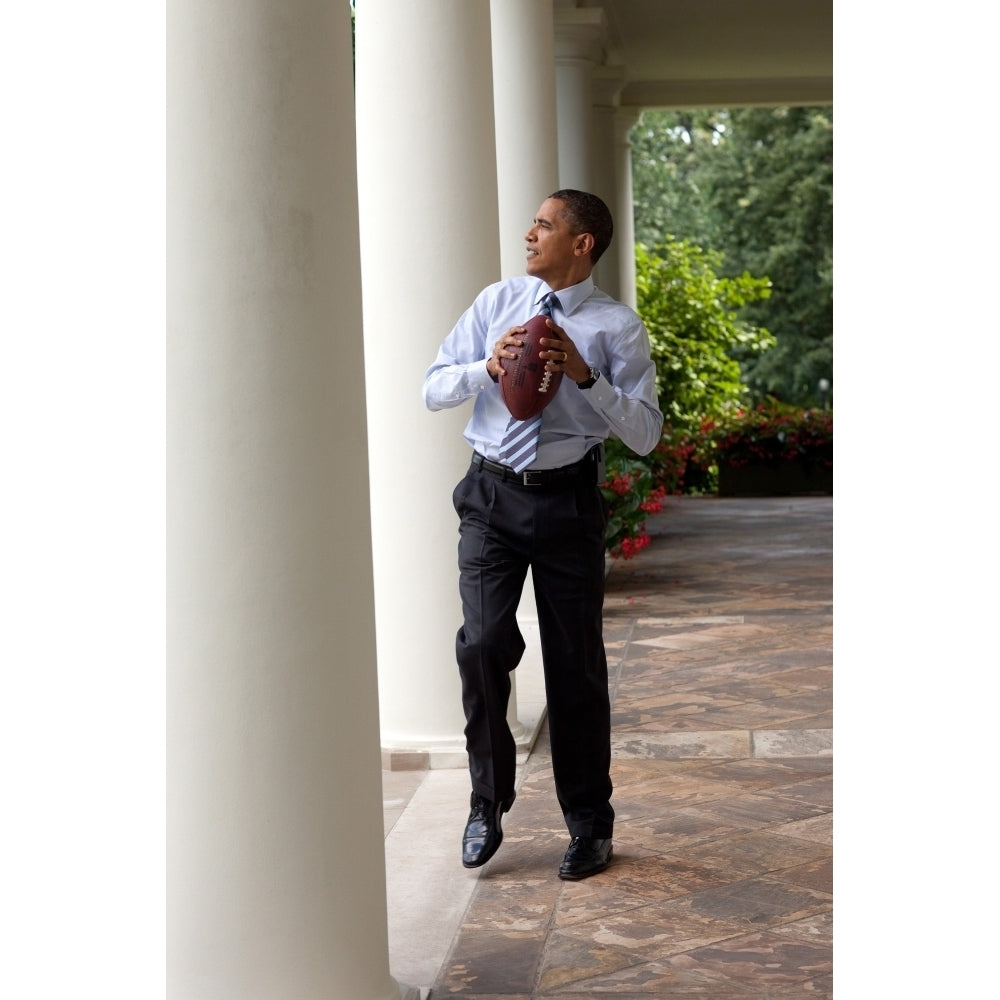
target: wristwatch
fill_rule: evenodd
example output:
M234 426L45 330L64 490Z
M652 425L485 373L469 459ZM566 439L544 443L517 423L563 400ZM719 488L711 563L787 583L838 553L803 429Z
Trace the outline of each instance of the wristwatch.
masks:
M576 383L579 389L588 389L594 385L600 376L600 370L594 367L589 367L589 377L584 381Z

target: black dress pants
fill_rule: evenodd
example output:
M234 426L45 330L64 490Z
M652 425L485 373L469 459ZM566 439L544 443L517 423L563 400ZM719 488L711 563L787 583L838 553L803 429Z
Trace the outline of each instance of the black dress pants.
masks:
M501 478L473 464L452 495L460 521L459 564L464 623L457 635L456 648L467 724L465 731L473 791L495 802L511 797L514 791L516 750L506 717L511 685L509 674L518 664L526 647L515 617L527 571L531 567L538 616L556 792L570 836L611 837L614 813L610 803L610 704L603 630L605 507L594 472L550 487L524 486Z

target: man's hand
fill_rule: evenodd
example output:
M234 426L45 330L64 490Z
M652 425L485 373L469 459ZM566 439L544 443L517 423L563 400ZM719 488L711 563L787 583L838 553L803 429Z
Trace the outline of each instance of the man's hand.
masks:
M590 366L581 356L572 340L568 337L563 329L559 327L550 318L546 321L548 327L556 336L541 339L540 344L544 350L540 354L547 359L546 371L561 372L577 383L585 381L590 376Z
M514 349L523 346L523 335L526 329L522 326L516 326L511 328L496 342L491 356L487 361L487 372L495 379L504 375L504 370L500 362L500 358L515 359L519 356L519 351Z

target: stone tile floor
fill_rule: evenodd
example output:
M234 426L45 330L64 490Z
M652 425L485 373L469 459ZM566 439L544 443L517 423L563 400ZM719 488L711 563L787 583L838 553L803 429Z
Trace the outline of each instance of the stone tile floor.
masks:
M529 1000L612 997L623 1000L663 996L712 1000L815 1000L832 997L832 497L728 498L670 498L663 512L647 522L654 542L635 559L614 564L607 583L605 629L613 696L613 772L616 823L614 860L608 871L578 883L563 883L554 875L568 840L554 796L546 731L522 770L517 802L504 822L505 840L497 856L478 872L445 962L428 994L435 1000Z

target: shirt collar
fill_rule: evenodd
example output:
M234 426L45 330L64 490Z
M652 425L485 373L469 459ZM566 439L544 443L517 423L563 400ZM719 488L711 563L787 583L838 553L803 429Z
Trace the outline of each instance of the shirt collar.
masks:
M564 288L555 293L559 302L559 311L565 315L569 316L594 292L595 286L592 277L590 276L575 285ZM536 292L535 305L540 308L541 302L545 295L551 291L548 285L542 280Z

